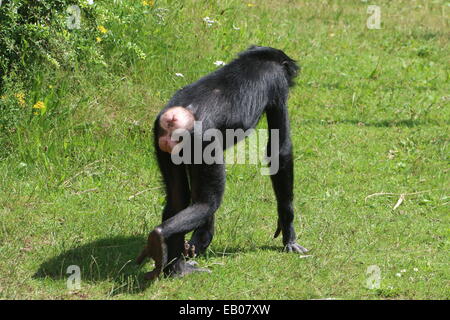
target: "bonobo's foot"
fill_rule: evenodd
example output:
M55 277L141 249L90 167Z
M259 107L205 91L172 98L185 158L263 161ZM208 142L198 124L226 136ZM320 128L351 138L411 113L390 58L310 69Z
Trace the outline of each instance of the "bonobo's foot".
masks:
M164 241L163 237L161 233L161 229L156 228L149 234L147 244L146 246L136 260L137 263L140 264L144 262L145 258L149 257L154 260L155 264L155 269L152 271L145 274L144 278L148 280L153 280L157 278L162 271L164 267L167 263L167 247Z
M183 251L183 256L186 258L192 258L196 257L196 249L195 245L187 241L185 241Z
M184 247L183 254L186 258L193 258L199 255L203 255L206 251L210 243L211 243L212 237L211 233L206 233L201 235L197 234L194 233L193 237L188 241L185 241Z
M303 253L307 253L308 251L307 249L300 245L295 242L291 242L287 244L286 244L284 248L284 251L289 252Z
M194 261L187 261L183 258L181 258L166 268L164 270L165 275L173 277L182 277L191 273L198 272L205 272L212 273L209 269L197 267L197 263Z

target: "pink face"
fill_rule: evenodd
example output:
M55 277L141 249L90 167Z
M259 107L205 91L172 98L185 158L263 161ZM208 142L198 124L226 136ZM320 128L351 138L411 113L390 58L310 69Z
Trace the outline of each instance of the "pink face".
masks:
M171 139L171 137L173 132L177 129L184 129L188 130L192 129L195 120L193 115L190 111L185 108L178 106L170 108L161 115L159 124L163 130L162 134L159 138L158 143L161 150L165 152L171 153L173 149L179 142Z

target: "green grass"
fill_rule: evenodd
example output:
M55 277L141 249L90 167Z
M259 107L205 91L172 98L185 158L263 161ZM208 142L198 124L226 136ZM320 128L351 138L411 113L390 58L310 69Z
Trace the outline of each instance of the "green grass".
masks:
M147 59L128 62L112 46L108 52L108 67L37 73L32 95L38 99L47 98L48 114L36 117L18 127L5 144L0 169L0 298L13 299L309 299L324 298L353 299L450 299L449 236L449 181L450 67L449 24L450 6L448 1L376 1L381 8L382 30L371 30L366 27L368 1L254 1L255 7L240 1L156 1L156 8L167 8L164 25L157 24L154 14L140 23L138 33L129 33L147 55ZM289 105L295 161L295 222L299 243L312 250L307 258L281 252L281 239L271 239L276 227L276 206L269 178L260 175L258 166L228 165L226 191L223 203L217 213L216 236L206 256L197 259L200 265L211 268L212 274L196 274L180 279L161 279L149 285L143 281L143 274L151 269L151 262L138 269L133 263L151 229L159 223L164 200L151 142L151 126L155 115L176 90L215 69L214 60L228 61L251 44L267 45L282 49L302 64L302 72L290 96ZM67 290L68 265L81 266L82 288L76 291ZM380 289L366 289L366 269L375 264L381 269ZM218 22L209 28L203 21L205 15ZM402 193L408 194L398 208L393 209ZM119 26L110 25L111 32L122 32ZM390 195L367 196L381 192L396 194ZM177 71L186 77L175 77Z

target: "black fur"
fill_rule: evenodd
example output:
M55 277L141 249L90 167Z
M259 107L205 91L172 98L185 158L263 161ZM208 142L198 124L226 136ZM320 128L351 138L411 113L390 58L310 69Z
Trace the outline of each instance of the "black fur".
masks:
M214 233L214 213L220 205L225 185L225 173L223 164L176 165L171 161L170 154L162 152L158 147L159 119L162 113L172 106L183 106L192 111L196 120L203 122L203 129L216 128L224 133L225 129L247 129L255 127L263 113L266 112L269 129L279 129L280 135L280 170L271 177L277 201L278 215L278 223L276 235L281 231L285 248L289 251L303 252L306 250L296 243L293 225L293 172L292 149L287 108L288 90L293 84L299 68L295 62L280 50L268 47L253 46L239 54L238 58L219 69L178 91L158 116L155 122L155 147L167 194L162 223L158 228L166 242L168 250L168 261L164 261L166 274L172 272L184 274L182 255L185 234L194 230L190 243L198 254L204 252L210 243Z
M272 48L253 46L239 54L239 58L178 91L169 102L160 114L169 108L175 106L187 106L191 105L191 109L198 121L203 121L203 129L216 128L220 130L228 128L241 128L246 129L254 127L267 106L278 105L280 99L287 99L288 87L293 85L294 79L297 75L299 68L293 59L289 58L283 51Z

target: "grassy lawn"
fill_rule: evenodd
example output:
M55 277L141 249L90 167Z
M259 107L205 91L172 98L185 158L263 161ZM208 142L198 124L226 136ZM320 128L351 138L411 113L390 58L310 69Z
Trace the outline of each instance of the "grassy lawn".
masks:
M0 298L11 299L433 299L450 299L449 237L450 233L449 204L450 60L449 31L450 1L318 1L285 0L271 1L166 1L155 2L157 10L148 12L148 21L106 26L112 36L125 30L140 44L148 58L128 64L122 62L121 53L112 47L107 56L108 66L99 68L36 73L34 95L45 98L52 115L35 117L17 128L3 147L0 163ZM289 104L295 163L295 222L299 243L310 250L310 256L305 257L281 252L281 240L272 238L276 225L276 205L269 178L261 175L256 165L227 165L227 184L223 204L216 214L216 236L206 256L196 259L200 266L211 268L212 274L199 273L180 279L160 279L149 285L142 278L152 267L151 261L139 268L132 263L144 244L149 231L160 222L164 200L151 140L152 121L157 113L176 90L217 68L213 63L218 60L229 61L252 43L282 49L302 65L302 71L291 93ZM81 290L67 290L67 267L76 264L81 268ZM377 4L381 10L381 29L367 29L367 6ZM367 267L379 266L381 279L379 288L367 289ZM216 21L210 27L203 21L204 16ZM121 4L114 4L110 10L122 11Z

